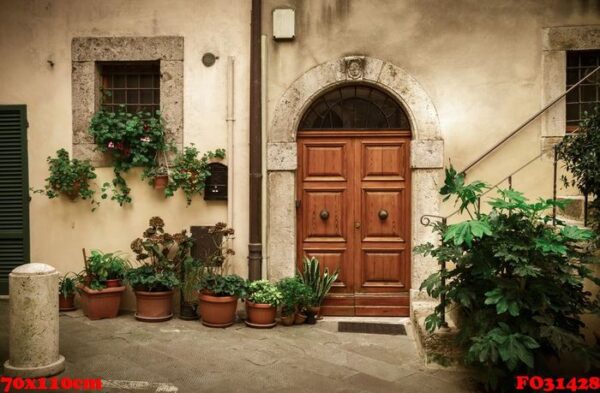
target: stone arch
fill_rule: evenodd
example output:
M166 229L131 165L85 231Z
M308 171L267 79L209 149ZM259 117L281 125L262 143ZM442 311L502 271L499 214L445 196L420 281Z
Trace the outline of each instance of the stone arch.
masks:
M430 229L418 224L422 214L439 214L441 201L438 194L444 158L443 142L437 112L429 96L417 80L401 68L389 62L365 56L349 56L317 65L295 80L284 93L275 108L267 136L267 190L268 220L267 275L271 280L294 274L296 247L295 176L297 164L296 135L299 123L305 111L316 98L324 92L339 85L351 83L360 83L373 85L388 93L402 105L410 120L413 139L411 144L412 194L412 244L416 245L428 241L435 241ZM418 294L417 288L422 280L436 268L435 261L413 255L411 263L412 298Z

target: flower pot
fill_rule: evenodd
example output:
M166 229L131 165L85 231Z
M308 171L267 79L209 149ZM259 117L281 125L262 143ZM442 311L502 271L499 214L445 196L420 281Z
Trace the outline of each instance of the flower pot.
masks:
M232 325L235 321L237 306L237 296L214 296L200 292L199 297L199 310L201 317L202 324L209 327L227 327Z
M316 324L317 318L318 320L318 315L320 311L320 307L318 306L312 306L307 308L307 316L306 323L309 324Z
M135 291L136 299L136 308L135 319L146 322L159 322L171 319L173 315L173 296L174 290L155 292L139 291Z
M199 312L197 309L197 305L193 303L191 303L182 299L180 303L180 307L179 318L183 320L195 320L199 319Z
M295 314L293 313L285 316L283 316L281 318L281 323L285 326L291 326L294 324L295 318Z
M60 294L59 295L59 311L71 311L76 310L74 303L75 294L71 294L66 296L66 297Z
M294 324L298 324L296 325L302 324L306 321L307 317L305 314L300 313L296 313L295 315Z
M121 280L119 279L108 279L110 280L106 280L105 285L109 288L120 287L121 285Z
M93 290L85 286L79 286L84 314L91 320L96 320L106 318L113 318L117 316L119 311L122 295L126 288L125 286L107 288L100 290Z
M166 188L169 182L169 178L168 175L159 175L154 177L154 189L157 190L161 190Z
M246 324L251 327L260 328L271 328L276 325L275 318L276 318L277 308L269 304L262 304L246 301L246 305L247 317Z

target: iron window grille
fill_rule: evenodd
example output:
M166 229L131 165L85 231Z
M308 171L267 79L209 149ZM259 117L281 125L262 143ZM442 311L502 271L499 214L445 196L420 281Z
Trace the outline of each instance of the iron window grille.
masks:
M301 120L299 130L306 130L335 129L356 130L366 129L371 130L391 129L396 130L410 130L410 125L407 115L398 103L387 94L374 87L365 85L353 85L339 87L329 91L317 98L310 106Z
M578 127L580 122L583 118L585 112L589 112L600 103L600 78L597 73L588 78L584 82L567 94L566 99L566 127L568 132L572 132ZM567 66L566 81L567 89L571 87L600 64L600 50L586 50L584 51L571 51L567 52Z
M134 113L140 111L148 112L155 114L160 108L160 65L158 61L141 61L137 62L107 62L98 64L101 78L101 105L104 109L115 112L123 105L127 112Z

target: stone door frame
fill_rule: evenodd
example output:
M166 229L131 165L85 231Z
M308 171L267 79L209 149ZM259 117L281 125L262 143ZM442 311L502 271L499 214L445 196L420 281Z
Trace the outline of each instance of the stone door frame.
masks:
M295 80L284 93L276 106L267 137L267 209L268 213L267 244L267 278L274 280L294 275L296 267L297 228L295 207L297 155L296 134L301 117L313 101L324 92L339 85L357 83L373 85L385 91L399 101L410 119L413 139L411 143L412 194L411 199L412 211L411 220L412 246L437 240L430 228L422 226L419 219L425 214L439 215L441 202L439 191L443 175L444 147L437 111L428 95L416 79L396 65L379 59L363 56L350 56L317 65ZM412 254L411 260L411 301L429 299L418 290L421 281L438 268L435 260Z

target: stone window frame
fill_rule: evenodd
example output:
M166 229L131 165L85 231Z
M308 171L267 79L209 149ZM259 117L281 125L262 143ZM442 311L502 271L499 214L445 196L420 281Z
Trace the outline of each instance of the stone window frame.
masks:
M95 151L96 144L88 131L90 121L93 115L100 107L100 76L97 62L140 61L160 61L160 103L161 113L165 121L167 139L173 143L177 149L181 150L183 146L183 78L184 38L179 36L160 36L158 37L76 37L72 39L71 51L72 59L72 106L73 158L90 159L94 166L111 166L107 156Z
M549 27L543 29L542 64L542 104L545 105L561 94L566 90L566 52L574 50L600 50L600 25L586 25L584 26L571 26ZM564 98L553 106L542 116L542 150L546 151L550 149L563 138L566 133L566 99Z

